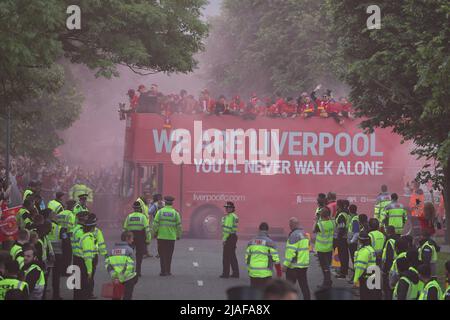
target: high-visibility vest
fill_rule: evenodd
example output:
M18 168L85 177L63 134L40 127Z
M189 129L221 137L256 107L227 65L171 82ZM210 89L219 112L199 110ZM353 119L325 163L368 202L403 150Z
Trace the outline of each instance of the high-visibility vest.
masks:
M81 212L89 211L89 208L88 210L87 206L82 205L81 203L77 203L74 208L73 211L73 212L75 215L76 216Z
M107 249L103 234L103 232L97 227L96 226L93 232L92 232L94 236L96 248L98 253L96 254L104 256L105 258L107 255Z
M8 291L16 289L26 292L28 292L28 285L25 281L21 281L17 279L10 278L7 278L0 280L0 301L5 299L5 297Z
M249 276L253 278L264 278L271 277L273 272L273 265L280 262L277 247L274 241L269 238L266 233L260 233L257 237L248 243L245 257Z
M378 196L376 201L377 201L374 208L374 218L375 218L381 223L383 222L385 215L385 207L389 205L391 202L391 198L389 194L387 193L383 193Z
M438 300L442 300L442 290L439 284L436 280L433 279L427 283L422 291L419 296L419 299L417 300L428 300L428 293L431 288L436 288L437 292Z
M396 240L392 238L391 238L387 240L383 249L382 256L382 263L384 264L386 261L387 252L388 248L391 248L394 255L393 256L394 261L397 255L395 250L395 246Z
M55 254L62 254L62 249L61 232L61 228L56 222L52 221L52 227L51 231L47 236L48 239L51 243L53 250Z
M310 245L308 237L300 230L298 229L291 232L289 236L286 244L285 257L283 265L289 268L295 269L296 268L305 268L309 267L310 257L309 250L310 252Z
M331 220L322 220L317 223L317 225L319 229L319 231L316 236L315 244L315 248L317 252L329 252L333 251L333 237L335 226L333 221Z
M368 234L371 240L371 244L374 249L376 253L376 254L381 256L384 246L385 241L385 237L383 233L377 230L373 230L375 231L370 231Z
M88 275L91 275L93 271L93 260L97 251L97 249L95 245L95 240L94 236L92 232L87 232L82 235L79 241L79 246L81 249L81 257L84 261Z
M238 225L239 220L237 215L233 212L232 213L228 213L226 216L222 217L222 240L224 241L228 239L231 234L235 234L237 233Z
M53 212L57 214L64 210L63 206L58 200L54 199L55 200L51 200L47 205L47 207L53 211Z
M407 293L406 300L417 300L418 296L418 288L417 284L414 284L411 280L404 276L402 276L399 280L395 286L393 294L393 300L398 300L398 292L397 294L399 284L402 280L406 282L408 285L408 289Z
M33 264L24 272L25 278L25 280L27 280L27 276L31 271L36 270L40 273L39 278L35 285L34 289L29 294L30 301L31 300L38 300L42 299L45 287L45 276L43 271L40 266L36 265L37 264Z
M29 215L30 213L27 209L22 207L18 212L16 216L16 218L17 226L21 229L25 229L27 223L31 223L32 222L31 219L27 218L29 219L24 218L25 215Z
M56 217L58 225L62 228L66 228L67 232L72 233L75 226L75 215L72 211L68 210L63 210L63 211L59 213Z
M407 213L403 205L397 202L391 202L385 209L385 211L386 217L384 222L386 227L388 226L392 226L395 228L395 232L398 234L402 234L405 222L406 222L407 217Z
M167 205L160 209L157 213L154 220L153 227L153 231L157 239L168 240L175 240L181 237L182 231L181 218L179 213L170 205Z
M147 217L142 213L138 212L134 212L130 214L126 217L126 218L123 225L123 230L126 231L144 231L146 236L146 242L149 243L151 239L151 235L149 227L149 223Z
M419 249L418 251L419 255L419 261L423 262L423 250L428 247L429 248L432 250L432 254L431 263L436 263L438 258L437 255L436 247L433 245L428 241L426 241Z
M76 225L73 230L72 237L71 236L72 252L73 256L82 257L82 254L80 244L80 240L84 233L83 229L81 225Z
M355 255L355 259L354 267L355 271L354 276L354 281L355 283L359 281L361 277L365 275L368 268L376 265L376 257L374 249L369 245L368 245L359 249Z
M48 258L48 254L53 254L53 247L51 243L48 239L48 236L44 236L43 238L38 239L38 241L41 245L42 249L42 261L45 262L46 262Z
M135 267L135 262L132 255L133 251L126 243L120 243L115 245L109 256L105 260L105 265L107 270L111 276L112 280L117 279L122 283L131 279L136 276Z

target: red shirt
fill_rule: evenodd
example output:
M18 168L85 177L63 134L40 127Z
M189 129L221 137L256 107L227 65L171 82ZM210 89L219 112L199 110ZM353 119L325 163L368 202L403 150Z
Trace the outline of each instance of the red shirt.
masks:
M317 115L319 115L323 112L327 112L328 110L328 106L330 102L328 101L324 101L320 99L316 99L316 101L318 108L316 112Z
M311 101L310 103L303 103L300 107L300 112L309 113L313 113L315 109L314 110L314 105Z
M283 103L281 106L281 113L288 113L286 114L296 113L297 110L297 106L295 104Z
M243 101L239 100L234 100L230 103L229 108L230 110L234 112L243 112L245 109L245 103Z

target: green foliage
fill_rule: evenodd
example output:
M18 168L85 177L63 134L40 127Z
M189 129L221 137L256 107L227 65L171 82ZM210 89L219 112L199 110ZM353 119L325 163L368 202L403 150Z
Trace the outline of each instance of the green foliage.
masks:
M0 0L0 116L3 130L8 107L12 109L12 154L44 158L52 157L52 151L63 142L57 135L57 131L67 129L78 118L81 108L81 98L76 91L75 83L68 70L60 66L67 61L86 65L96 71L96 76L118 76L117 65L126 65L136 72L187 72L192 71L196 64L193 55L203 48L202 40L207 32L207 24L201 20L201 7L206 4L206 0L166 0L162 1L148 0L32 0ZM67 30L66 20L69 16L66 12L68 5L78 5L81 9L81 30ZM3 151L5 142L1 138L0 147Z
M329 61L335 45L333 39L328 38L325 29L328 23L327 18L322 9L323 1L309 0L273 0L269 1L259 0L224 0L221 16L215 18L210 21L211 27L210 36L208 40L208 50L205 55L207 74L210 81L209 85L214 91L227 93L248 92L294 94L301 90L310 90L320 81L326 86L334 86L336 82Z
M148 0L109 0L105 1L93 0L66 0L61 2L64 7L74 4L79 5L81 9L81 30L73 31L62 28L59 37L64 49L65 56L75 63L82 63L97 71L98 75L109 77L117 74L116 65L121 64L129 66L132 70L143 69L149 72L181 72L186 73L192 71L196 64L192 56L203 48L202 40L207 32L207 26L201 19L201 8L208 2L204 0L166 0L162 1Z
M446 0L411 0L397 1L383 0L376 3L381 9L381 29L368 30L366 26L367 15L366 8L373 3L369 1L351 0L336 1L326 0L326 6L332 21L330 32L337 39L338 47L336 55L337 59L342 65L340 76L351 88L351 99L359 115L367 118L361 125L369 131L377 127L391 128L407 140L412 140L416 146L413 152L418 157L437 162L437 166L434 170L428 163L417 177L423 182L432 180L434 187L443 190L447 221L446 241L450 244L450 62L450 3Z

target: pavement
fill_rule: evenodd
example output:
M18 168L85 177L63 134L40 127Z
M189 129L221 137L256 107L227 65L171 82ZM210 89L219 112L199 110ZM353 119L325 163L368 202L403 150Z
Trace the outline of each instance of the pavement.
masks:
M172 265L172 277L159 277L160 268L159 259L154 257L144 259L142 266L142 276L135 287L133 298L141 300L226 300L226 290L235 286L249 285L249 280L245 266L244 260L247 241L242 240L238 241L237 254L240 270L240 279L220 279L219 276L222 272L222 242L218 240L194 239L185 238L176 242ZM309 286L313 297L318 285L322 282L322 273L316 257L311 253L311 263L308 273ZM95 277L95 287L94 294L101 300L101 288L104 283L110 282L110 278L104 267L104 260L100 258ZM65 299L71 300L73 295L66 285L66 278L61 278L61 296ZM105 232L105 236L109 250L118 237L118 232ZM352 286L345 280L333 279L335 287L348 288ZM284 242L277 242L281 259L284 257ZM150 249L152 254L156 255L156 243L152 243ZM51 298L51 288L47 295Z

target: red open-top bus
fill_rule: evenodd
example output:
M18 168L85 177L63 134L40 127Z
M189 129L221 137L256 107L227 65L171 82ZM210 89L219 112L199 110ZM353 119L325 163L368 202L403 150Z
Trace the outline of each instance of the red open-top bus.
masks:
M288 219L292 216L297 216L306 230L311 231L315 215L316 199L318 193L336 192L338 198L345 198L358 205L359 212L372 216L374 201L382 184L388 185L390 191L402 195L406 181L412 178L419 168L413 157L409 155L409 146L401 143L401 138L387 129L376 130L374 134L365 134L358 126L358 120L347 120L342 127L332 119L311 118L277 119L262 117L255 120L244 120L239 117L228 115L172 115L171 128L167 128L165 118L157 114L147 113L133 113L127 119L123 174L121 192L124 203L123 215L129 213L133 201L147 188L164 195L171 195L176 198L174 206L182 215L184 231L199 237L216 237L220 232L220 220L223 213L223 206L226 201L234 201L240 220L239 233L254 233L260 222L269 222L271 234L288 234ZM279 174L261 174L263 166L252 163L232 165L193 162L185 161L182 165L174 164L171 154L178 141L171 141L171 134L178 129L184 129L184 133L195 137L194 125L202 127L203 131L214 128L223 131L230 129L257 130L264 129L278 129L280 160ZM247 139L247 150L251 141Z

